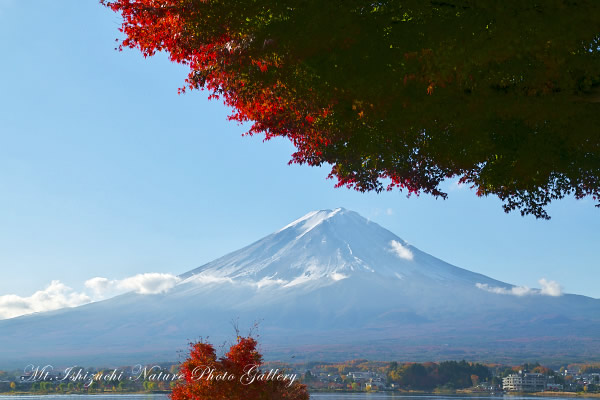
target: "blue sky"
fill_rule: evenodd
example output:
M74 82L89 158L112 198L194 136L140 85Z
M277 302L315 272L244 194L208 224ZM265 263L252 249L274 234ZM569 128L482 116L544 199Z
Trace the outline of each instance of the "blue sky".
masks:
M334 182L325 179L329 169L286 165L294 148L283 139L264 143L260 137L240 137L246 128L226 120L229 111L218 101L207 102L205 93L176 94L186 75L185 68L172 64L162 55L146 60L136 51L115 52L120 17L91 0L0 0L0 124L0 295L29 296L56 280L78 291L89 278L122 279L139 273L156 272L179 274L250 243L274 231L311 210L345 207L377 222L415 246L452 264L517 285L539 287L541 277L558 282L565 291L600 298L598 256L600 213L591 200L566 199L550 206L551 222L503 212L499 200L478 198L467 188L448 183L450 198L444 202L424 195L407 199L404 193L363 194L345 189L333 189Z

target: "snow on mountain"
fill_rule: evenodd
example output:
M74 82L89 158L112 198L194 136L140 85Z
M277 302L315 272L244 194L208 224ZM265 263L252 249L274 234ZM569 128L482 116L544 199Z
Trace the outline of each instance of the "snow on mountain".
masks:
M100 360L115 363L173 360L177 350L184 349L188 340L201 336L224 340L233 336L231 321L237 319L242 329L259 320L261 339L271 359L301 354L305 359L394 358L415 360L465 357L480 360L521 359L525 357L569 357L570 361L600 353L600 300L562 293L550 284L538 290L520 288L449 264L418 249L384 228L352 211L339 208L311 212L258 241L181 275L178 283L165 293L153 294L129 293L89 305L0 321L0 367L31 362L96 363Z
M452 281L462 284L506 285L487 277L453 266L422 252L387 230L352 211L339 208L334 210L313 211L286 226L280 230L246 247L186 273L181 276L184 280L180 285L195 283L237 282L256 285L260 288L277 286L284 287L304 286L317 287L326 286L350 277L368 278L370 274L391 279L432 279L438 281Z

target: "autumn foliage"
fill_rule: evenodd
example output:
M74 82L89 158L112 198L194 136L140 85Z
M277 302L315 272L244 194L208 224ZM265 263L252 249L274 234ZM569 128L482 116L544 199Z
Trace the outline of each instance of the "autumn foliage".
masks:
M266 379L261 379L262 356L257 350L257 341L251 337L238 337L236 342L223 357L217 358L214 346L208 343L200 342L191 344L189 356L180 366L180 371L184 379L177 382L170 396L172 400L308 400L309 396L305 386L289 380L278 380L273 377Z
M233 109L232 120L252 123L249 134L264 134L266 139L286 136L297 149L290 162L318 166L328 163L338 186L348 186L360 191L405 190L410 194L423 192L446 198L440 183L454 177L474 188L479 196L495 195L504 201L504 209L549 218L544 208L554 199L570 195L599 199L600 187L600 3L593 0L577 2L558 0L536 3L508 0L499 3L456 0L437 2L387 0L374 3L356 0L339 1L207 0L101 0L104 4L123 16L121 48L137 48L147 57L164 50L174 62L189 65L190 73L183 89L206 89Z

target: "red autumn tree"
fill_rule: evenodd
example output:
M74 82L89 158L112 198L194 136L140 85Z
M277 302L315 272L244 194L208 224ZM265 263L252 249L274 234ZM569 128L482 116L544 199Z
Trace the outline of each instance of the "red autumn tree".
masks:
M233 109L232 120L253 122L248 134L264 134L266 139L278 136L289 138L297 149L290 162L317 166L329 164L337 184L361 191L395 189L446 197L439 184L454 177L476 189L478 196L499 196L507 212L514 210L548 219L545 207L553 200L567 196L600 198L600 3L594 0L571 1L555 0L535 4L518 0L492 2L465 0L424 1L420 0L342 1L304 0L100 0L123 17L122 32L126 35L120 47L138 48L146 57L165 50L172 61L190 66L186 88L210 90L212 98L220 98Z
M177 382L170 396L172 400L308 400L309 396L305 386L297 382L290 382L290 379L280 380L274 375L269 376L265 379L261 379L262 356L257 350L257 341L251 337L238 337L237 341L222 358L218 358L212 344L202 342L192 343L189 356L180 366L180 372L185 378Z

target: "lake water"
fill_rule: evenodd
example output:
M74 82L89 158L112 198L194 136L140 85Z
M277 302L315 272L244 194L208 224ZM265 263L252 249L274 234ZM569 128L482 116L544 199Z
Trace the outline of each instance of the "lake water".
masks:
M475 400L479 399L486 400L551 400L572 399L576 397L552 397L530 396L506 396L498 395L494 396L476 395L469 396L461 395L417 395L374 393L313 393L309 396L311 400L388 400L392 399L397 400ZM92 395L83 394L79 395L23 395L15 396L7 395L0 396L0 400L106 400L170 400L166 394L122 394L118 395L108 394L98 394Z

